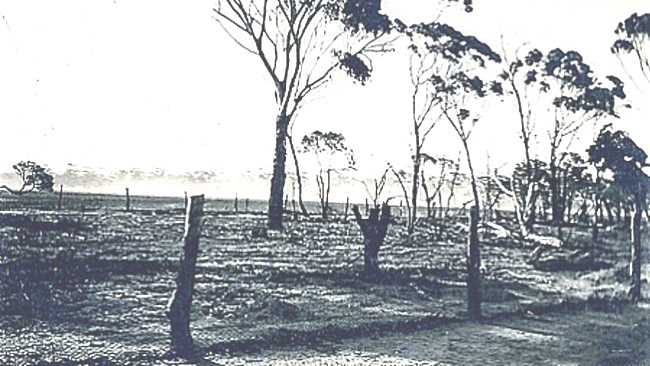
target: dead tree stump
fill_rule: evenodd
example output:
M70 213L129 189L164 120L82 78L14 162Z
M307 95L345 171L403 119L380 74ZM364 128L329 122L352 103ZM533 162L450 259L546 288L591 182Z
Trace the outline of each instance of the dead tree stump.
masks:
M372 281L376 281L380 279L381 273L379 268L378 253L387 233L390 217L390 208L385 202L381 208L376 207L369 210L369 216L366 220L361 217L358 206L353 206L352 210L354 214L356 221L360 227L364 238L363 242L364 246L364 264L363 277Z
M171 350L175 355L186 358L191 358L195 356L193 341L190 331L190 314L195 272L196 260L198 252L198 248L203 211L204 195L190 197L186 212L185 231L183 239L183 251L181 257L177 282L177 288L172 295L168 314L171 324Z

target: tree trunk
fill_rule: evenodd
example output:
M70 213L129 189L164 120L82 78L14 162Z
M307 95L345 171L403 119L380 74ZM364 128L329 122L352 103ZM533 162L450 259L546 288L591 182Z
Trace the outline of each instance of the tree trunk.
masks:
M641 222L643 209L642 207L643 203L640 196L638 197L639 193L637 193L631 227L631 236L632 240L631 245L631 253L630 272L632 281L629 293L632 301L639 301L641 298Z
M550 176L551 210L551 225L558 225L562 222L563 216L562 218L563 208L562 210L560 179L559 175L558 158L557 156L558 152L560 136L560 129L559 122L556 118L553 137L551 143L551 151L549 167L550 172Z
M480 271L480 258L478 232L479 215L477 206L472 206L470 210L470 230L468 244L467 271L468 310L468 315L471 320L481 320L481 294Z
M527 175L526 177L529 184L530 184L532 175L532 167L530 153L530 132L527 126L523 103L522 102L522 97L518 87L515 82L514 75L510 78L510 82L516 98L520 122L521 134L525 155L525 160L527 171Z
M434 217L432 210L432 202L433 198L430 195L430 193L424 177L424 172L422 172L421 175L421 183L425 197L427 213L427 218L431 218Z
M329 215L329 197L331 189L331 171L329 168L327 171L327 178L325 195L324 208L323 206L324 215L324 219L328 219Z
M296 152L292 137L291 135L288 135L288 139L290 148L292 154L295 170L296 176L296 180L298 187L298 201L302 215L309 216L309 212L307 210L303 200L303 188L302 179Z
M598 240L599 232L598 221L599 223L598 217L598 213L600 210L600 201L598 197L599 196L595 194L593 200L594 198L594 213L592 221L592 243L596 243Z
M605 209L607 215L607 219L608 225L613 225L615 221L614 222L614 217L611 205L607 200L602 200L601 203Z
M567 201L566 216L567 216L566 219L567 222L572 223L573 221L572 213L573 207L574 198L569 197Z
M198 253L198 249L202 218L204 197L201 195L191 197L186 213L185 230L183 241L183 252L181 257L177 282L177 287L172 296L168 314L171 324L171 349L177 355L184 358L192 358L196 355L190 330L190 321L191 305L194 282L196 260Z
M60 185L60 189L58 199L57 205L57 209L60 210L62 209L63 191L63 185Z
M470 209L470 224L467 253L467 280L468 302L468 315L471 320L481 320L481 294L480 271L480 257L478 231L478 224L480 220L479 209L480 211L480 199L468 145L466 139L462 140L465 151L470 175L474 205Z
M380 214L380 207L375 207L370 210L368 219L362 219L358 206L353 206L352 210L354 214L356 221L360 227L364 238L363 242L364 246L364 269L362 274L365 279L372 281L379 281L381 278L381 273L379 268L378 253L386 235L390 219L390 207L385 203L383 203Z
M328 216L327 213L326 192L325 181L323 177L323 173L321 170L317 176L316 174L316 178L318 187L318 192L321 210L321 216L323 220L327 220Z
M412 234L414 230L415 223L417 218L417 198L419 187L420 166L421 166L420 150L419 146L416 146L416 150L414 158L413 174L413 178L411 190L411 211L409 219L408 230L408 234Z
M558 173L558 169L553 160L551 160L550 168L551 174L550 187L551 185L551 211L552 215L551 220L552 225L558 225L562 223L563 217L563 212L561 199L560 178Z
M413 221L409 198L408 190L403 180L399 173L394 170L391 170L398 181L399 185L402 190L403 196L406 203L407 221L407 230L409 235L413 233ZM401 209L402 203L400 199L400 207L399 214L401 217L402 211Z
M295 192L295 184L296 183L292 184L292 197L291 201L292 209L294 220L297 220L298 218L298 214L296 209Z
M444 218L443 217L443 204L442 193L442 189L439 189L437 194L438 202L438 211L439 213L437 217L440 219Z
M283 212L283 194L285 179L286 147L285 143L288 129L289 118L285 114L281 114L277 117L276 124L276 139L275 154L273 164L273 171L271 181L271 187L268 212L268 229L275 230L280 230L284 227L282 226Z

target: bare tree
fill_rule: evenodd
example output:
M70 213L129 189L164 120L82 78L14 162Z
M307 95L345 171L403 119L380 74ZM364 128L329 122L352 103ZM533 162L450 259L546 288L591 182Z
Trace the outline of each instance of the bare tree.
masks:
M542 161L533 158L529 163L523 162L516 165L510 177L505 179L496 174L492 175L492 180L502 192L509 196L514 207L515 218L519 227L518 232L521 238L526 238L533 232L533 224L535 220L536 208L537 199L546 191L549 179L547 164Z
M390 170L393 174L402 193L406 207L407 217L407 229L409 234L412 234L414 227L414 221L415 219L411 210L411 204L409 201L409 194L407 184L408 173L402 169L397 170L392 166L390 166ZM413 181L416 180L414 176Z
M418 193L420 185L421 168L424 156L422 151L427 138L439 120L441 115L439 108L436 108L441 101L435 97L436 84L435 79L437 69L435 53L424 53L419 51L417 46L412 45L408 48L411 50L409 66L410 79L413 86L411 101L412 145L411 158L413 162L412 175L408 229L409 234L413 232L415 223L417 219L418 203ZM408 201L408 195L404 198Z
M356 180L362 183L365 189L368 196L372 201L374 207L379 207L379 202L387 182L388 177L388 173L391 171L391 167L387 163L387 167L383 171L379 178L365 179L364 180L358 179Z
M451 181L457 178L457 174L459 166L452 160L445 157L433 157L427 154L422 154L423 166L421 173L421 183L425 196L427 207L427 215L430 219L436 217L436 211L440 211L440 217L443 217L443 190L448 183L449 185L449 195L453 195L455 184ZM436 173L428 173L433 170Z
M293 140L293 136L290 132L287 136L291 153L294 164L295 172L295 182L298 188L298 200L301 214L305 216L309 216L309 213L304 203L303 198L303 182L296 149Z
M301 108L321 89L332 80L337 70L342 69L350 76L363 83L370 77L372 66L367 53L385 51L385 44L381 43L382 36L388 33L391 24L387 17L379 13L379 1L305 0L218 0L215 10L216 19L231 38L246 51L258 57L274 84L277 107L275 148L268 215L268 227L273 230L282 228L282 203L285 178L286 146L289 125Z

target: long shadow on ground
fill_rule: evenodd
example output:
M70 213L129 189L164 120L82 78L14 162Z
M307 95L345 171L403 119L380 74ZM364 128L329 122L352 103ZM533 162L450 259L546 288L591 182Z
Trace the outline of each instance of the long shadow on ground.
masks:
M467 319L433 316L409 320L391 321L379 321L364 323L349 327L340 327L330 325L318 330L291 330L280 328L262 335L256 339L219 342L208 346L204 351L224 355L256 353L265 350L305 347L318 349L322 349L326 343L359 338L375 337L397 333L408 333L421 330L430 330L445 324L450 324L468 321ZM532 315L537 316L552 313L571 314L581 311L618 312L631 303L625 299L612 299L590 298L585 300L573 299L560 302L535 304L525 309L484 318L483 322L506 320L511 318Z

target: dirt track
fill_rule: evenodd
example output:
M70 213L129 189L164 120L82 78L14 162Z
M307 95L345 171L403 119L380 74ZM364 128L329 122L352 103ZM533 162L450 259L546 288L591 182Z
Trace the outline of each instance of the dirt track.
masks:
M208 358L218 363L230 364L325 365L359 364L422 365L502 365L506 364L525 365L573 364L580 365L650 365L650 303L635 305L612 312L590 311L518 317L501 320L488 320L482 324L462 323L443 325L435 329L408 333L354 340L324 345L319 349L281 350L254 355L224 358Z

